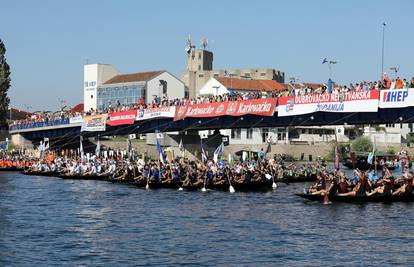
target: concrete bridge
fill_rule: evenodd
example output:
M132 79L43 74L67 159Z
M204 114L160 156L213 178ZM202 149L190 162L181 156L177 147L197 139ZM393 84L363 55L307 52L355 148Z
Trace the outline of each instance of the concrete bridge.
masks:
M18 129L11 129L12 141L16 144L22 144L26 142L38 143L46 137L50 139L61 139L63 140L81 135L85 137L126 135L134 133L139 134L162 132L177 132L181 135L200 130L228 129L237 128L283 127L306 126L343 125L383 124L392 123L410 123L414 122L414 107L408 107L404 108L389 108L383 109L379 108L377 112L330 113L328 112L318 112L309 114L292 116L278 117L276 113L272 116L258 116L254 115L234 116L222 116L210 118L198 118L188 117L182 120L175 121L171 118L155 119L136 121L132 125L112 126L106 126L106 130L101 132L81 132L81 123L74 123L70 124L69 120L58 123L51 123L34 128Z

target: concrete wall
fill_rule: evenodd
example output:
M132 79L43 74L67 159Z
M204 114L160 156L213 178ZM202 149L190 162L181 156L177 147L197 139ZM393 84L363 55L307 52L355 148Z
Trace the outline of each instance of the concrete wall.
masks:
M96 109L97 105L97 87L101 85L108 80L113 77L119 74L119 72L116 68L111 65L107 64L85 64L84 67L84 81L83 85L84 99L84 111L88 111L92 109L90 108Z

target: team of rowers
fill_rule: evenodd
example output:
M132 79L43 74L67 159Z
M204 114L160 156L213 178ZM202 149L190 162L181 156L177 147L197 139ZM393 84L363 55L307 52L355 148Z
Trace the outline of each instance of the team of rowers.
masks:
M139 160L130 160L126 159L122 160L111 158L106 159L93 157L88 161L84 160L57 157L50 160L45 159L41 160L31 160L29 166L26 171L28 173L52 173L62 176L86 176L105 177L113 181L139 184L143 185L150 184L179 184L186 188L195 188L221 186L227 186L232 184L241 185L271 185L276 181L282 181L300 179L307 179L310 181L314 181L317 172L323 167L318 164L303 164L298 166L294 163L287 163L273 159L254 161L237 162L230 164L220 160L216 162L209 160L205 163L198 160L190 160L179 158L170 163L164 164L158 161L138 159Z
M158 161L140 159L136 160L92 157L89 161L70 158L54 157L47 157L43 159L39 159L16 156L5 156L0 158L0 168L5 169L14 168L24 170L28 173L50 173L63 176L93 176L105 178L115 182L133 183L142 185L167 184L178 184L185 188L199 188L212 186L245 185L267 185L272 182L282 182L287 180L291 181L295 179L305 178L311 182L315 176L317 181L307 189L307 193L317 195L360 196L412 194L414 182L414 175L412 171L407 171L401 178L394 178L392 172L383 167L381 179L369 179L370 174L359 170L355 170L356 179L350 181L345 175L344 171L328 172L322 162L297 165L293 163L287 163L280 160L268 159L253 161L236 162L231 164L226 163L220 160L216 162L210 160L205 163L197 160L189 160L177 157L173 162L164 164Z
M335 173L330 173L323 171L317 175L317 181L305 191L309 194L318 195L329 196L369 196L380 195L384 196L389 195L409 195L413 193L414 173L410 171L405 172L401 178L394 178L390 170L383 168L382 173L382 177L378 179L369 179L370 172L366 172L356 169L355 171L356 180L351 182L345 175L344 171L339 171Z

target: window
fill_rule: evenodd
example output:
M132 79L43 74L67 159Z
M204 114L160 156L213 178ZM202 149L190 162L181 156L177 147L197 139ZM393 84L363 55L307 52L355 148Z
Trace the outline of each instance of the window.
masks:
M201 78L204 77L204 74L199 74L200 79Z
M201 70L201 65L198 65L198 70Z
M200 51L198 54L198 57L200 60L202 55Z
M250 128L246 129L246 139L252 139L253 137L253 128Z
M241 129L232 129L231 132L231 138L234 139L240 139L241 137Z
M167 81L163 80L159 80L161 88L162 88L162 92L163 94L167 94Z
M266 76L266 73L260 73L260 76Z
M93 99L93 95L91 95L91 99Z

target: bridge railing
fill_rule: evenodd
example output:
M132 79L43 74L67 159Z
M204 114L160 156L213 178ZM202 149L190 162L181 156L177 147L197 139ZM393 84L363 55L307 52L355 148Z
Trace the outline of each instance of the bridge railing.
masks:
M15 125L11 125L9 126L9 130L13 131L14 130L22 130L34 128L48 127L53 126L63 125L68 124L70 123L69 118L62 118L64 119L46 121L40 122L22 123Z

